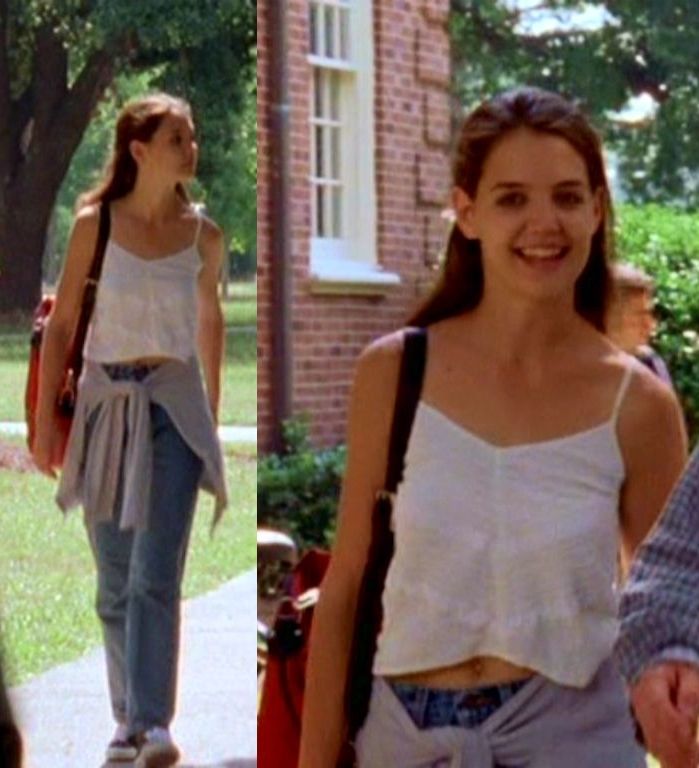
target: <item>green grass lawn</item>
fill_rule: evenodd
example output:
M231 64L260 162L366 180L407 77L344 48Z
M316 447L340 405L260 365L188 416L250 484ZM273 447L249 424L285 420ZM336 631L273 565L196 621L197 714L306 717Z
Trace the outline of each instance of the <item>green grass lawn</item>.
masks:
M221 424L252 425L257 424L257 360L256 333L233 328L227 331L225 359L223 373L221 406L219 419Z
M64 519L54 502L55 482L36 473L19 474L0 469L0 608L5 667L9 684L16 684L56 664L74 659L102 642L94 610L95 571L79 510ZM254 446L227 448L226 464L231 504L213 537L209 535L213 500L206 494L201 494L193 532L184 585L185 598L208 591L254 565L256 558L255 536L256 522L256 458Z
M226 352L223 373L222 397L220 419L221 424L255 425L257 420L256 392L257 388L256 359L256 283L237 283L230 286L230 298L223 304L226 321ZM26 320L12 324L5 322L0 325L0 421L24 421L24 396L29 338L29 326Z
M229 298L223 302L224 317L227 327L256 327L257 313L256 281L233 283L229 285Z

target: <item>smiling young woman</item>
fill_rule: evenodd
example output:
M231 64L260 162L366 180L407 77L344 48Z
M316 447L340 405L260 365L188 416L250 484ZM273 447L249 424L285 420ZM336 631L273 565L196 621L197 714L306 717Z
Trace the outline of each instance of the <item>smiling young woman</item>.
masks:
M686 439L678 401L642 365L613 346L603 333L609 283L611 205L599 139L579 109L556 94L525 88L499 95L468 115L461 131L453 177L456 218L441 278L432 296L408 323L426 329L429 358L393 514L396 547L383 594L384 620L373 665L374 683L369 714L355 741L360 768L406 765L428 768L458 759L476 768L494 765L640 768L646 762L635 740L625 690L610 660L617 631L615 581L619 548L626 563L657 517L686 459ZM303 724L300 768L334 767L345 728L342 702L357 593L370 542L372 499L383 480L404 329L372 343L359 360L350 412L348 464L343 486L338 535L314 621Z

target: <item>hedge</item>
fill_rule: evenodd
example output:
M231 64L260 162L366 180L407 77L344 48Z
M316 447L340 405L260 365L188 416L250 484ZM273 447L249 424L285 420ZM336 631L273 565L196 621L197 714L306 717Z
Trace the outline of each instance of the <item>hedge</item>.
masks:
M658 330L653 345L666 361L670 370L685 413L692 444L696 441L699 430L699 215L673 210L658 205L630 206L619 207L617 214L616 248L618 260L639 266L656 280L656 311L659 322Z

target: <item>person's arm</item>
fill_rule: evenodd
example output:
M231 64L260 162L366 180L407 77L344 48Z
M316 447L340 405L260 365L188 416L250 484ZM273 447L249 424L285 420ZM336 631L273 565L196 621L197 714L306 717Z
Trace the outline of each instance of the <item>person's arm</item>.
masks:
M216 423L218 419L220 401L221 373L224 349L224 323L219 294L219 279L224 256L224 242L221 230L208 220L205 219L200 237L200 251L203 261L198 284L198 349L211 411Z
M64 369L80 311L85 283L92 261L98 233L99 206L88 206L78 213L69 241L65 263L59 283L54 306L46 325L41 351L36 434L33 449L33 459L39 470L52 477L56 477L56 469L60 464L60 435L56 425L56 400Z
M686 558L688 545L699 557L699 540L692 544L687 527L687 512L680 491L687 477L677 487L663 516L656 521L682 470L686 456L686 441L680 409L672 393L643 371L620 429L628 478L622 493L621 530L626 564L636 554L622 597L620 635L615 651L619 667L630 685L631 701L648 750L660 758L665 768L685 768L696 765L697 751L694 736L699 700L699 677L690 663L695 649L699 649L699 626L679 628L694 612L699 589L699 559ZM697 589L690 598L685 589L687 576L694 582ZM641 544L655 523L655 528L645 542Z
M346 730L343 698L358 594L371 538L371 518L375 494L384 484L388 451L388 445L403 339L400 333L380 340L367 349L360 358L352 391L348 423L348 455L339 508L339 522L330 565L322 584L312 626L304 706L299 768L334 768Z
M620 522L622 561L626 572L639 546L657 522L673 488L679 479L687 459L687 438L682 411L675 395L644 367L636 365L628 392L620 414L618 427L619 439L625 467L625 479L620 498Z

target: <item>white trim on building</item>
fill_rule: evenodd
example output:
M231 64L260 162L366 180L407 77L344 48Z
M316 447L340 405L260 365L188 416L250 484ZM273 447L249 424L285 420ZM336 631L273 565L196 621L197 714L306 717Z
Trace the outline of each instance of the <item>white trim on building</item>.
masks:
M374 38L372 0L309 0L310 46L308 61L312 68L310 130L312 206L310 269L314 292L381 293L401 280L397 275L384 272L378 264L377 243L377 214L375 168L374 85Z

